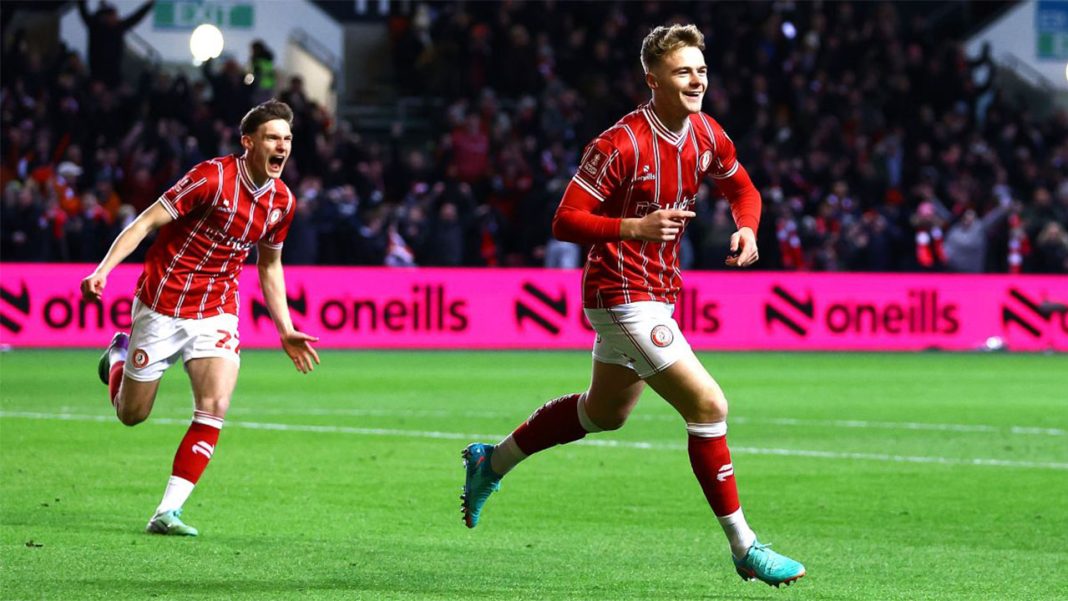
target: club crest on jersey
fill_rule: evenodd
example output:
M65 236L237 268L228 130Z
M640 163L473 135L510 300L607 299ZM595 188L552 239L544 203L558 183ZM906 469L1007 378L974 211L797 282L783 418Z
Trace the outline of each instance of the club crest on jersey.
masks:
M656 325L651 332L651 339L654 345L661 348L669 346L673 341L673 334L670 328L664 325Z
M281 210L276 208L271 211L269 215L269 223L273 225L278 222L281 217Z
M712 159L712 152L709 150L705 150L701 155L699 159L699 169L703 172L708 170L711 165Z
M137 348L134 352L132 356L132 364L137 368L142 368L146 366L149 361L149 357L146 351L141 348Z

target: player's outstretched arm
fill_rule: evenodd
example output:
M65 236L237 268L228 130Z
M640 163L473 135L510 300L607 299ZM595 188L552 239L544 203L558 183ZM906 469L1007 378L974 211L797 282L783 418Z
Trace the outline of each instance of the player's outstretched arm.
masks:
M86 300L99 300L107 284L107 277L116 265L120 263L137 248L147 235L174 219L158 200L142 213L118 235L104 258L92 273L81 281L81 292Z
M295 330L292 323L287 303L284 277L281 259L281 250L262 243L257 246L259 251L258 268L260 284L267 307L277 330L284 350L300 373L310 373L320 361L319 356L310 343L318 342L318 338Z

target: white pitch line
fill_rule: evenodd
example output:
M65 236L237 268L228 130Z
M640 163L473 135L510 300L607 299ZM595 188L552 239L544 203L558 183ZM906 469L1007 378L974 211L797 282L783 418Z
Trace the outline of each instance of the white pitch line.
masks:
M982 466L1063 470L1068 470L1068 463L1006 460L985 458L956 458L932 456L909 456L888 454L752 447L739 446L730 448L733 453L742 454L803 457L832 459L846 459L904 463ZM450 432L321 425L313 425L228 421L226 426L246 429L284 431L351 434L369 436L391 436L457 440L497 440L504 437L500 434L478 434ZM649 450L686 450L686 444L596 439L584 439L574 443L587 446L626 448ZM46 420L103 422L113 422L115 417L104 415L54 414L49 413L0 411L0 417ZM153 418L150 423L163 425L188 424L189 419Z
M1068 436L1068 429L1035 427L1013 425L1000 427L990 425L911 422L896 422L861 420L831 420L784 418L756 418L737 416L729 419L732 424L765 424L796 427L830 427L856 429L908 430L913 431L939 431L994 434L1000 433L1016 435L1061 437ZM513 412L471 411L454 411L442 409L411 410L399 409L323 409L313 408L279 409L245 408L238 407L230 410L229 415L262 416L274 415L315 416L444 418L453 417L484 419L521 419L520 415ZM631 421L664 421L679 422L681 417L671 414L640 414L631 416ZM61 407L63 412L78 411L77 407Z

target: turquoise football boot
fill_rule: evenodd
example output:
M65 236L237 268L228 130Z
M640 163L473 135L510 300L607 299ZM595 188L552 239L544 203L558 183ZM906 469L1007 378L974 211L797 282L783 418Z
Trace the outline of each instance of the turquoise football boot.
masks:
M805 567L798 562L785 556L770 550L770 545L765 545L755 541L744 558L740 560L732 556L737 572L744 580L760 580L772 586L778 587L782 584L790 584L806 575Z
M112 364L116 361L120 361L125 360L129 344L129 336L122 332L116 332L111 341L98 361L98 375L100 379L105 385L109 384L110 369Z
M478 524L483 506L491 494L499 489L501 476L494 473L490 467L490 458L494 450L494 445L479 443L472 443L466 447L462 453L465 466L466 476L461 499L465 525L469 528L474 528Z
M195 537L199 534L197 529L184 523L180 518L183 510L177 509L155 514L145 527L146 532L165 535L188 536Z

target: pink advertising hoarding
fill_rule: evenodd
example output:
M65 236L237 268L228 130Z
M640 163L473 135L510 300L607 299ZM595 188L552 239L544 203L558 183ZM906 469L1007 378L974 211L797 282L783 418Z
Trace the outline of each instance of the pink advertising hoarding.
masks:
M1011 350L1068 351L1068 316L1056 306L1068 302L1068 276L837 274L738 272L690 272L675 315L692 346L699 349L756 350L969 350L979 348L989 337L1000 336ZM581 313L580 272L533 269L404 269L328 267L287 267L286 279L294 320L300 329L321 336L321 348L496 349L587 349L593 336ZM103 347L114 330L128 328L132 294L141 266L123 264L112 274L102 303L81 302L77 287L91 265L0 264L0 342L15 347ZM276 348L278 340L258 287L256 268L242 273L240 333L243 348Z

